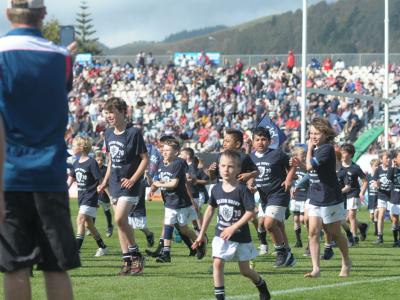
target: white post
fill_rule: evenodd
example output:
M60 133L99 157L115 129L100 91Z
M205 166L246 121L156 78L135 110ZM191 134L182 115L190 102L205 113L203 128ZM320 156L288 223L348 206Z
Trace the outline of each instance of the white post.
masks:
M307 59L307 9L308 5L307 4L307 0L303 0L303 8L302 31L302 76L301 85L302 83L301 92L301 143L304 144L306 143L306 96L307 98L306 91Z
M384 25L385 23L384 30L385 30L384 37L384 41L385 61L384 63L385 75L383 91L383 98L387 101L389 98L389 0L385 0L385 16ZM389 148L389 103L385 101L384 108L384 144L386 150L390 149Z

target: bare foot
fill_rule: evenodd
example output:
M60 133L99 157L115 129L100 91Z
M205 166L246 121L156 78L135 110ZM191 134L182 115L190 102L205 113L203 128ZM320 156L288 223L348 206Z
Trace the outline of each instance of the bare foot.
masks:
M306 273L304 276L304 278L317 278L321 276L320 273L321 272L308 272L310 273Z
M350 273L352 267L352 263L350 261L349 263L345 265L346 264L342 265L341 271L339 275L339 277L348 277Z

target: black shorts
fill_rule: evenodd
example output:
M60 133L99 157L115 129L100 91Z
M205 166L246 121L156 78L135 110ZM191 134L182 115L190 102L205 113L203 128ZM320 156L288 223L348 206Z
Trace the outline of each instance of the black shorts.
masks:
M11 272L37 265L38 269L44 271L57 272L79 267L80 263L78 252L70 217L69 201L67 192L5 192L5 206L6 216L4 224L0 225L0 272Z

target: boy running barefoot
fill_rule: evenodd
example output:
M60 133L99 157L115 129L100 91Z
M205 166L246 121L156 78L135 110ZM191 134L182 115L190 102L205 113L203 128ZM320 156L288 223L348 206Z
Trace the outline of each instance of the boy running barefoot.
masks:
M306 162L307 171L310 171L310 188L309 190L310 202L308 206L309 228L309 240L312 264L313 270L305 275L306 278L315 278L320 276L320 234L323 223L325 225L325 229L330 236L334 239L342 254L342 265L339 277L345 277L349 276L351 266L351 262L349 257L347 241L341 231L341 223L345 218L345 212L338 179L336 175L336 159L333 144L336 133L332 128L326 119L318 118L314 118L311 123Z
M257 252L252 242L248 223L254 216L255 203L253 194L249 191L245 184L238 181L237 177L240 171L241 163L240 156L236 151L226 150L221 155L219 163L219 170L222 180L212 189L210 201L204 215L204 224L197 239L193 244L194 249L205 243L205 234L213 216L215 209L218 209L218 221L216 227L215 236L212 243L214 290L216 299L221 300L225 299L224 277L224 267L225 261L237 260L239 264L239 268L242 275L250 279L255 285L259 291L259 300L271 299L266 283L258 273L251 269L249 261L253 259L257 256Z
M108 250L94 224L93 220L96 216L98 201L97 185L102 178L100 170L96 161L88 156L92 146L90 138L76 137L73 142L73 151L75 155L79 156L79 159L75 161L68 179L68 186L69 188L74 181L77 181L79 210L77 218L77 230L76 239L79 251L81 250L85 235L85 224L99 247L95 255L97 257L108 254Z

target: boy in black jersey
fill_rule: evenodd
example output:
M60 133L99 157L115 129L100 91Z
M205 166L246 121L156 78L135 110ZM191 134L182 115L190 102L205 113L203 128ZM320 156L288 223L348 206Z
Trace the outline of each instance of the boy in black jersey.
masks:
M92 146L90 138L76 137L73 142L73 150L74 154L80 156L79 159L74 162L68 180L68 186L69 188L74 181L77 181L79 210L77 218L77 230L76 239L79 251L81 250L85 235L85 223L96 242L99 247L95 255L97 257L108 254L108 250L94 224L92 219L96 217L98 199L97 186L102 178L97 162L88 156Z
M240 151L243 145L243 134L241 131L234 129L227 129L224 136L223 145L223 151L232 150L236 151L240 154L241 162L241 168L240 173L238 176L238 180L242 182L251 184L254 179L258 174L257 168L250 158L250 156ZM209 167L209 174L210 180L221 179L218 166L220 157L219 155L216 162L212 163Z
M153 193L160 187L165 209L164 226L164 246L161 254L157 257L156 261L162 263L171 262L170 251L173 232L174 224L178 223L182 234L189 238L192 242L196 240L196 233L188 227L187 224L197 219L197 214L193 207L191 199L186 184L186 179L187 165L185 161L178 157L179 151L179 142L175 140L167 140L164 144L162 153L164 161L160 164L158 172L159 180L152 183L151 192ZM203 245L197 253L204 253L206 247ZM204 257L204 255L197 254L199 259Z
M296 184L297 186L307 174L307 171L305 167L306 150L302 147L297 147L293 149L293 157L299 162L299 166L296 169L296 174L295 172L296 180L294 186L291 190L290 210L293 214L294 229L296 237L296 243L294 247L299 248L303 247L301 236L301 224L305 224L304 219L304 212L305 202L308 196L308 190L307 186L300 188L296 188Z
M352 241L352 245L358 244L359 240L357 226L357 210L361 207L360 199L362 199L368 186L368 182L364 173L358 165L352 162L352 159L355 153L355 149L352 144L346 143L341 146L342 165L338 173L339 180L343 180L344 186L341 190L345 198L346 204L346 208L348 213L347 220L350 224L350 230L353 237ZM361 189L358 180L361 179L362 183ZM363 233L362 240L365 240L365 233Z
M149 160L146 146L141 131L126 121L127 105L123 100L117 98L110 98L105 105L106 112L108 110L107 120L110 126L105 132L105 144L109 157L107 171L102 183L98 187L98 191L101 192L108 186L114 210L115 221L118 227L118 235L122 253L123 263L119 275L123 276L128 275L139 275L143 273L144 265L144 258L140 252L135 240L134 233L128 221L128 215L133 206L139 202L140 185Z
M269 232L274 243L277 254L275 267L295 266L296 261L290 250L288 241L284 226L284 222L289 203L290 197L289 191L296 169L296 165L289 167L289 157L280 149L268 149L272 139L269 132L266 128L259 127L254 131L253 138L253 144L256 151L251 154L251 158L257 167L259 172L258 176L255 180L255 184L260 195L261 209L264 215L264 227Z
M388 178L392 183L390 202L389 208L392 222L392 230L394 242L393 243L393 247L400 247L399 236L399 229L400 231L399 225L400 203L400 167L399 169L400 163L400 152L396 151L394 154L394 157L392 161L392 166L389 170L388 174Z
M204 237L216 209L218 209L218 221L216 227L215 236L212 243L213 261L214 292L217 300L221 300L225 299L224 277L224 267L225 261L238 260L241 274L250 279L256 286L259 291L259 299L263 300L271 298L265 282L259 274L250 268L249 261L253 259L257 256L257 252L251 241L251 237L248 222L254 217L255 207L254 197L245 184L238 181L237 177L240 171L240 156L236 151L226 150L221 155L219 163L219 170L222 178L222 182L217 183L212 190L209 204L204 215L204 223L199 235L193 245L194 249L204 244Z
M99 204L103 209L107 222L107 228L106 235L107 237L111 237L113 233L112 216L110 208L111 208L110 200L108 195L106 191L104 191L99 193ZM104 166L105 157L104 153L100 151L96 151L95 154L95 159L99 166L102 177L102 179L104 178L107 170L107 166L105 164Z
M375 244L383 244L383 237L384 221L385 213L388 207L388 203L390 202L391 190L391 182L388 177L388 173L390 164L389 151L384 151L380 153L379 157L381 165L377 169L373 177L374 181L374 185L378 190L377 208L378 212L378 238Z
M371 223L372 221L374 225L374 235L377 236L378 234L377 217L378 219L377 202L377 195L378 191L376 187L375 186L373 177L375 173L379 166L379 160L377 159L372 159L370 162L371 169L371 173L367 174L368 188L368 209L370 216Z

